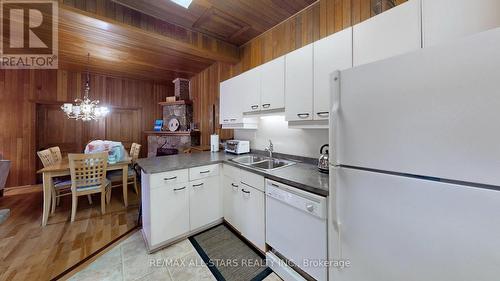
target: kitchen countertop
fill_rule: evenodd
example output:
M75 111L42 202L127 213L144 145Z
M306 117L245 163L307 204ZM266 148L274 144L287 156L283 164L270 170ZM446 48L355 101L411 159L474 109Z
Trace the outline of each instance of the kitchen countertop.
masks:
M323 196L328 196L329 184L329 179L328 175L318 171L316 165L303 162L298 162L297 164L272 171L265 171L253 168L233 162L232 159L242 155L227 154L221 151L216 153L209 152L205 152L146 158L138 159L137 163L145 173L152 174L170 171L190 168L213 164L222 163L237 167L263 176L266 178L273 180L307 191Z

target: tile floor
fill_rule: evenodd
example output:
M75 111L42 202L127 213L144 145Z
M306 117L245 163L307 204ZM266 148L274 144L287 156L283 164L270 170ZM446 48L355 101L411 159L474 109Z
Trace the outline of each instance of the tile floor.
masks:
M188 240L184 240L165 249L149 255L146 250L140 231L138 231L130 237L100 257L84 269L72 276L69 280L78 281L88 280L91 281L97 280L130 281L134 280L167 281L203 281L216 280L210 271L192 245ZM264 280L267 281L277 281L281 280L274 272ZM165 261L173 261L166 265Z

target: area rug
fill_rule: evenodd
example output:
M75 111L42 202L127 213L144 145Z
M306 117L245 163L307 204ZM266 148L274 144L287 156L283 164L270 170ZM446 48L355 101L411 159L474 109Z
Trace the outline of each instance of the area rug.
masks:
M218 281L261 281L273 272L265 263L265 257L255 250L241 239L226 226L222 224L188 238Z

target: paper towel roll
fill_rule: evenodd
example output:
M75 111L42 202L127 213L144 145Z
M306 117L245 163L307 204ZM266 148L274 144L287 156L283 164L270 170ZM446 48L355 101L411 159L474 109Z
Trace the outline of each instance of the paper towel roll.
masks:
M210 144L211 152L218 152L219 150L219 136L215 134L212 134L210 138Z

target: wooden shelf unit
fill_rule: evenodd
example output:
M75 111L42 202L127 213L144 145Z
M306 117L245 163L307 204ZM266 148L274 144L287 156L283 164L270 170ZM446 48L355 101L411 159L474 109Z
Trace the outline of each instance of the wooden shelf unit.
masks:
M151 135L162 135L181 136L195 136L200 134L200 131L196 130L197 131L177 131L173 132L167 131L144 131L144 134Z
M177 100L179 101L171 102L159 102L159 105L163 106L176 105L192 105L192 100Z

